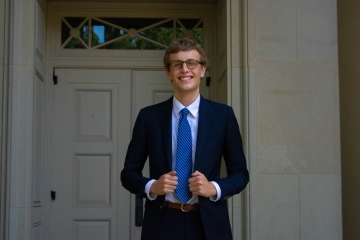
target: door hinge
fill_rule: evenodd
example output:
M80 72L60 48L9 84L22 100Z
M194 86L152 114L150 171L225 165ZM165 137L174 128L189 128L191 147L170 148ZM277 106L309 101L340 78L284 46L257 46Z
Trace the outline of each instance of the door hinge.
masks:
M58 78L55 74L55 68L53 71L53 79L54 85L57 85L58 82Z
M55 191L51 191L51 199L54 200L56 199L56 192Z
M206 86L208 86L209 88L211 81L211 77L206 77Z

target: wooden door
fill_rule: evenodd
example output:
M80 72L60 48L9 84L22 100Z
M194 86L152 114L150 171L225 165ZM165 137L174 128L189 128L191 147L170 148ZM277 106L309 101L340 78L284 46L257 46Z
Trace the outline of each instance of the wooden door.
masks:
M120 185L119 174L122 168L125 154L130 136L130 114L131 70L75 69L57 69L58 83L55 87L54 122L54 139L53 188L56 193L56 198L53 202L53 239L58 240L70 239L77 240L95 240L130 239L130 194Z

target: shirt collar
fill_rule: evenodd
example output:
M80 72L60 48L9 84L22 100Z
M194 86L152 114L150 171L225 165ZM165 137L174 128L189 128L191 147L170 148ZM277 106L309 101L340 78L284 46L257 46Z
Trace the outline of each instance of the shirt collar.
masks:
M192 103L185 108L187 108L193 117L197 117L196 116L198 113L200 101L200 94L199 94L196 100ZM186 107L184 106L182 103L177 100L175 96L173 98L173 109L175 114L179 114L182 109Z

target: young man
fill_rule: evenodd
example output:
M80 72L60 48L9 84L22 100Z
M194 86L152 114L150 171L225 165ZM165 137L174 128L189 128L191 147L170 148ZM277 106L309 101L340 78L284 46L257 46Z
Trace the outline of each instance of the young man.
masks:
M201 79L205 75L206 65L206 56L201 46L191 39L185 38L172 43L167 50L164 57L164 64L166 73L174 88L174 96L167 101L142 109L136 120L121 176L122 185L139 198L146 198L142 236L142 240L161 240L165 239L178 240L192 239L225 240L232 239L226 199L243 190L247 184L249 179L248 172L242 146L242 142L238 124L231 107L205 99L200 96L199 88ZM143 165L149 157L150 179L142 176ZM226 162L227 178L220 178L220 169L222 157Z

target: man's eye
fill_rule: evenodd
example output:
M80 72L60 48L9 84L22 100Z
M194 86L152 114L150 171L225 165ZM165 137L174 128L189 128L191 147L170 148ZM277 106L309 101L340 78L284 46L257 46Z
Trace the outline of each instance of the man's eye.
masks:
M180 62L174 62L174 67L179 68L177 67L181 67L182 63Z
M196 65L197 63L194 61L189 61L188 60L187 65L192 66Z

